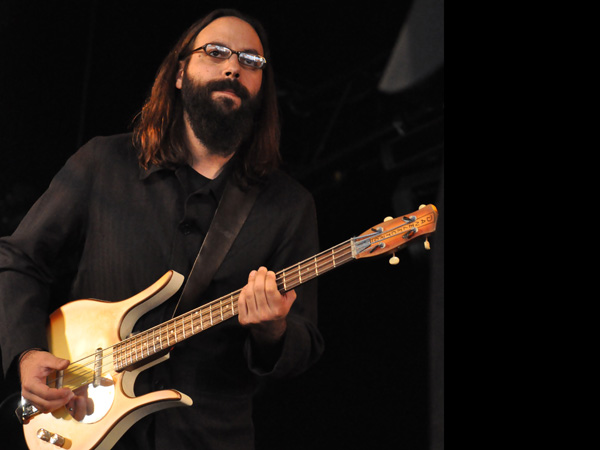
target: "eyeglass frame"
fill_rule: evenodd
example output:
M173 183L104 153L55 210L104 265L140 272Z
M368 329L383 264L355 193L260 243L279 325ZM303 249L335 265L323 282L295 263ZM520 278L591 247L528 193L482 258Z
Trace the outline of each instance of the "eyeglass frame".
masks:
M221 44L211 43L207 43L203 45L182 55L180 55L179 60L181 61L187 58L193 54L203 50L207 56L224 61L230 59L235 53L238 58L238 62L243 66L251 69L262 70L266 67L267 61L265 57L257 53L251 53L244 51L236 51L226 46ZM206 47L210 45L220 47L229 50L231 53L228 58L221 58L211 55L206 51ZM255 67L242 63L239 58L241 54L260 58L264 64L260 67Z

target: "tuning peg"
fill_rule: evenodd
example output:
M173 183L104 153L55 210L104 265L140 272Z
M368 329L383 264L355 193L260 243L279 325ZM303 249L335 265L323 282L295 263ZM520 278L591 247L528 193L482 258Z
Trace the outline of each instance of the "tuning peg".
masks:
M397 265L399 262L400 261L398 257L395 256L395 254L390 258L389 263L391 265Z
M427 250L431 250L431 246L429 240L428 242L428 237L426 237L424 243L424 248Z
M388 216L382 221L386 222L394 219L393 218L392 216Z
M424 208L428 205L425 204L422 204L419 206L419 210Z

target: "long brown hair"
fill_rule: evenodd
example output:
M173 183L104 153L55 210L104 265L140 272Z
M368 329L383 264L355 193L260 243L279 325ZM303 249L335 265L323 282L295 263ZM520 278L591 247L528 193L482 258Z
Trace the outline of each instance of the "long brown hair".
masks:
M139 152L138 158L141 166L147 169L151 164L167 167L175 167L189 162L190 155L183 138L184 123L183 112L179 91L175 86L176 76L180 66L180 59L189 52L198 33L217 18L229 16L240 18L252 26L260 38L268 62L264 69L261 90L262 101L255 122L253 133L249 142L236 152L236 174L239 180L246 183L258 180L276 168L280 162L279 144L280 138L280 127L274 78L266 32L259 22L233 9L220 9L212 12L189 27L163 61L158 71L149 97L134 122L133 141Z

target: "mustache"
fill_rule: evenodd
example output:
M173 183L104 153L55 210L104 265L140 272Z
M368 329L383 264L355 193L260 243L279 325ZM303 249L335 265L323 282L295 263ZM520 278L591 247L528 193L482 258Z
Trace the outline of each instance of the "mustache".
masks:
M250 94L248 90L238 81L234 79L225 79L212 81L206 83L205 87L208 92L230 90L234 92L240 99L245 100L250 99Z

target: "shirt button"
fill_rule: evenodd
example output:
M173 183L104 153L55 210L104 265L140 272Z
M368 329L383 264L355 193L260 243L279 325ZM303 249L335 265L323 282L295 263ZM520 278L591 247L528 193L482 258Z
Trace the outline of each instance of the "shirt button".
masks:
M185 222L180 225L180 231L186 236L192 233L192 226L190 223L186 222Z

